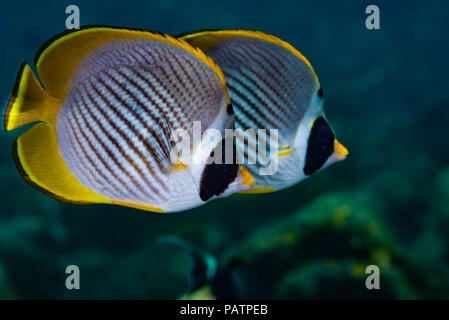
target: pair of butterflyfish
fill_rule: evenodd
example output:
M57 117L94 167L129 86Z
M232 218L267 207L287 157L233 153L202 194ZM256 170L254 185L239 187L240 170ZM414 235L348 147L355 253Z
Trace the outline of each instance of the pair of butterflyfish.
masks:
M177 37L150 31L98 26L91 26L60 34L48 41L37 53L34 61L38 78L27 63L23 63L19 71L14 89L3 115L4 129L8 131L32 123L32 127L16 139L12 149L19 172L28 183L56 199L77 204L102 203L121 205L156 212L176 212L199 206L213 199L237 193L261 193L277 191L295 184L317 171L345 158L348 152L338 141L323 112L323 92L312 66L303 55L290 45L276 37L260 32L240 30L203 31L182 34ZM193 122L200 122L202 135L186 158L174 160L172 155L177 146L170 137L178 129L193 135ZM276 139L267 134L261 138L250 135L243 139L231 138L232 162L209 161L216 154L230 153L225 135L227 129L276 132ZM266 157L257 153L257 147L270 145L272 140L276 142L274 152L277 162L276 170L270 174L261 174L260 170L267 166ZM209 128L224 135L205 135Z

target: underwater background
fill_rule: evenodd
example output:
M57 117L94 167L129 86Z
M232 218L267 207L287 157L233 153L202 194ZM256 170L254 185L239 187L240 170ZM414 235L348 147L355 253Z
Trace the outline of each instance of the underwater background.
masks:
M53 35L65 30L66 6L73 4L80 6L81 25L98 24L149 29L173 34L200 29L243 29L258 30L273 34L290 43L309 59L324 89L326 114L339 139L351 152L346 160L318 173L296 186L277 193L256 195L236 195L211 202L199 208L178 214L155 214L117 206L64 204L47 196L26 184L16 169L11 152L13 142L23 129L0 134L0 299L176 299L186 292L192 265L186 250L156 242L163 235L176 235L218 258L220 277L211 286L216 298L317 299L362 299L449 299L449 44L447 33L449 26L449 2L445 1L244 1L239 0L217 1L43 1L5 1L0 11L0 98L5 106L13 87L16 74L23 60L31 63L38 48ZM81 273L81 290L67 290L65 268L73 264L79 266ZM367 30L365 9L370 3L380 7L380 30ZM380 290L367 290L365 267L372 264L380 267Z

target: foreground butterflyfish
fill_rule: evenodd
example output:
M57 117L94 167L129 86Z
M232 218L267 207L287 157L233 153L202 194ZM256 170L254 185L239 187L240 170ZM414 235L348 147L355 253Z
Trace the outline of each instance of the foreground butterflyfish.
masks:
M88 27L58 35L45 44L38 52L35 59L38 79L28 64L24 63L19 71L14 90L4 113L4 129L8 131L32 123L34 124L14 142L13 152L18 169L25 180L38 189L60 200L77 204L98 203L116 204L156 212L174 212L196 207L212 199L249 189L254 181L238 164L215 164L208 161L215 151L223 148L225 142L215 135L200 139L189 157L178 161L170 156L175 146L170 137L174 130L183 129L192 134L194 121L201 121L201 134L212 127L220 132L234 127L234 116L223 75L219 67L200 50L179 39L160 33L109 27Z
M316 75L309 61L297 50L289 44L274 36L255 31L237 30L219 30L213 31L204 30L182 34L177 37L188 42L193 46L199 48L207 55L222 69L236 117L235 128L243 131L263 129L268 130L277 130L276 144L271 143L271 136L245 135L246 140L236 138L237 150L243 160L244 166L255 181L251 189L242 193L261 193L277 191L294 185L318 171L346 158L348 151L337 141L333 130L326 119L323 109L323 91ZM273 171L268 170L274 161L267 161L271 154L278 160ZM265 144L270 152L260 152Z

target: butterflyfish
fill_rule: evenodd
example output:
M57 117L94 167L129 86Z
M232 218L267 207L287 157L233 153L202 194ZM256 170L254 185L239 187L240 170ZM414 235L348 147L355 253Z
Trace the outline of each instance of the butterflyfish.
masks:
M179 161L170 156L176 148L170 134L181 128L191 135L194 121L200 121L202 133L211 128L221 131L233 127L234 117L223 75L219 67L199 49L180 39L156 32L112 27L88 26L75 31L70 31L57 35L41 47L34 60L38 78L27 63L23 63L18 74L14 90L3 115L4 129L8 131L29 124L33 126L15 140L13 152L19 172L28 183L49 195L63 201L80 204L97 203L115 204L156 212L181 211L201 205L210 200L250 188L247 177L236 163L217 164L206 161L225 143L217 137L200 138L189 157Z
M207 55L222 69L236 117L235 128L243 131L264 129L268 133L264 136L246 135L244 139L236 140L237 150L244 160L244 166L255 181L250 190L242 193L260 193L271 192L289 187L297 183L316 172L338 161L345 159L348 153L347 149L336 140L334 131L329 124L323 110L323 91L313 68L308 60L297 50L286 42L274 36L257 31L235 30L221 30L211 31L205 30L186 33L177 36L203 51ZM267 169L267 160L270 156L277 161L276 170L269 174L261 169ZM270 130L276 130L276 140L269 134Z

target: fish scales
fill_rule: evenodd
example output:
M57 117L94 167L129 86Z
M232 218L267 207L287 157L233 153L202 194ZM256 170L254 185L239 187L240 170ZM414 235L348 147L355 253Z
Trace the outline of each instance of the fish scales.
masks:
M236 116L235 129L246 130L251 129L256 131L257 138L246 135L246 139L236 139L237 149L246 169L256 182L248 193L270 192L286 188L295 184L317 171L345 158L348 152L337 140L324 115L322 90L317 77L311 65L303 55L289 44L274 36L259 31L241 30L201 30L178 35L178 37L201 49L215 61L223 71ZM277 142L271 135L270 130L276 130ZM259 129L265 130L268 135L264 137Z
M118 43L114 50L109 49L112 44L103 49L98 49L81 63L68 91L66 102L62 105L59 117L69 119L71 126L61 120L57 129L60 141L66 141L69 136L77 136L80 143L73 148L62 148L62 154L71 170L76 173L84 184L101 193L105 186L114 186L114 193L107 196L125 200L134 197L143 202L160 203L167 200L166 166L160 166L161 159L167 159L172 146L161 142L159 133L164 132L164 122L166 118L169 128L180 128L192 131L188 124L194 119L201 120L205 128L210 124L200 116L207 112L207 100L217 96L217 92L204 93L197 87L211 82L212 78L207 72L196 72L194 80L187 69L196 70L201 68L194 59L181 55L164 56L164 45L157 49L147 50L143 41L133 43ZM84 155L83 150L90 156L90 164L98 177L109 177L98 182L86 178L72 153ZM180 101L195 104L194 110L190 115L185 113ZM148 145L144 142L149 139L157 140L154 149L148 153ZM165 57L163 65L161 56ZM152 70L153 65L159 66ZM184 66L188 60L188 67Z
M290 138L305 111L298 110L298 106L307 105L308 101L312 98L310 86L318 86L312 72L308 72L298 66L298 59L291 53L272 44L260 45L259 41L238 37L224 41L206 51L222 69L226 78L231 97L238 96L250 97L252 111L265 121L256 123L259 128L271 129L279 129L279 138L284 141ZM243 108L242 104L238 104L236 111L237 122L243 123L252 122L250 127L254 127L254 121L248 118L247 113L240 112ZM253 63L244 63L249 60Z

